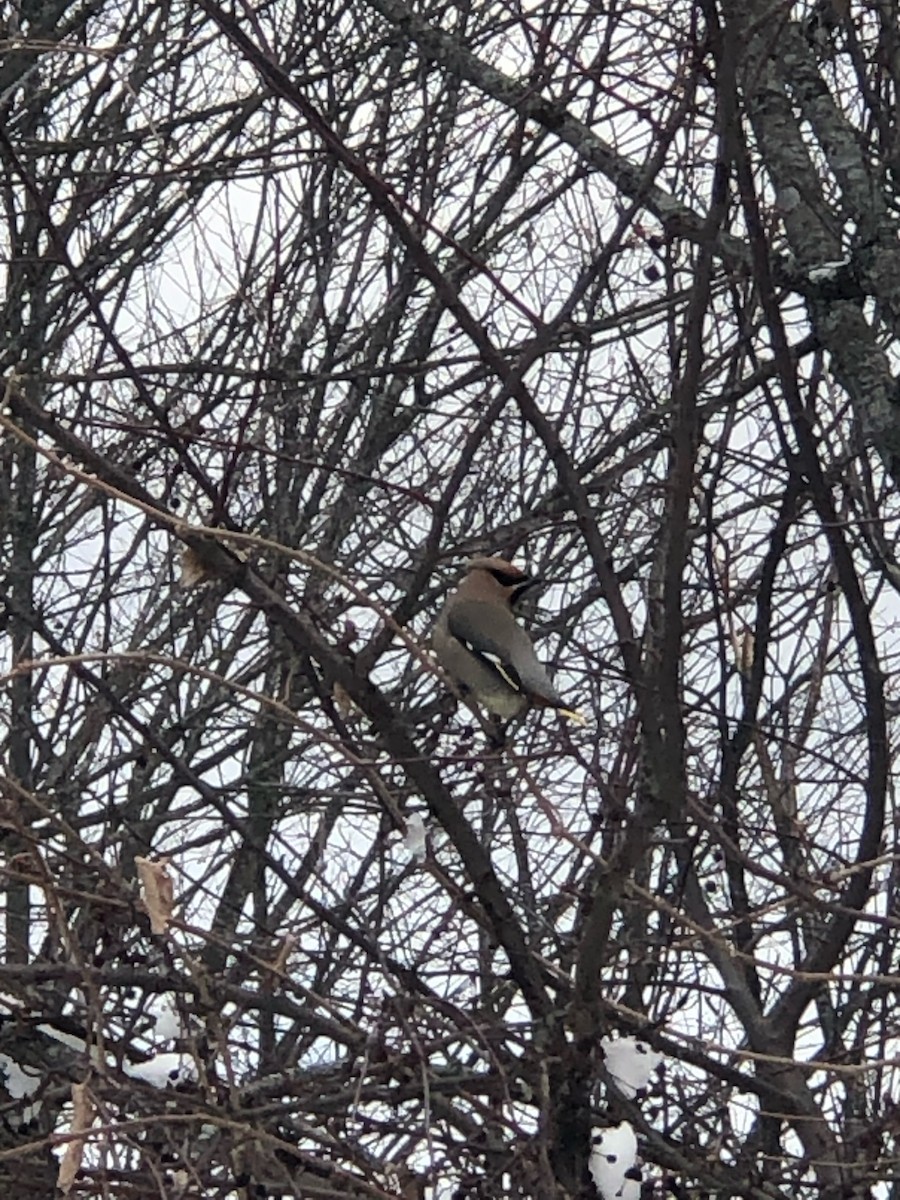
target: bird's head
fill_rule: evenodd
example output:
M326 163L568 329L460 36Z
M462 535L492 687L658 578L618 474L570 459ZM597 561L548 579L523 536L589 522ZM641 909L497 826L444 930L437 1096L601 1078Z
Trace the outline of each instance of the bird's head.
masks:
M475 557L467 561L467 572L460 589L464 591L503 601L513 608L531 590L542 585L544 581L500 557Z

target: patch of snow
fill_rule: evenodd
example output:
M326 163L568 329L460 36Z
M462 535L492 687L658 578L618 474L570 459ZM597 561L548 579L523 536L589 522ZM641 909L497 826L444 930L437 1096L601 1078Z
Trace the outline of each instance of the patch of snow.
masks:
M636 1094L646 1088L657 1067L662 1060L662 1055L654 1051L645 1043L633 1037L628 1036L618 1038L604 1037L601 1042L606 1067L620 1090L627 1098L634 1098Z
M181 1022L171 997L167 995L161 999L158 1007L153 1010L154 1024L152 1036L155 1041L162 1042L169 1041L180 1036L181 1032Z
M60 1043L79 1053L85 1053L87 1048L86 1041L82 1038L59 1029L49 1024L41 1024L36 1028L47 1036Z
M821 264L815 268L811 268L808 273L808 278L810 282L815 283L823 282L834 278L840 270L850 265L850 259L849 257L842 260L832 261Z
M179 1053L165 1051L142 1063L127 1063L124 1067L125 1073L130 1077L141 1080L161 1089L174 1085L183 1080L193 1080L197 1078L196 1067L192 1060Z
M5 1054L0 1054L0 1069L6 1076L6 1088L12 1099L20 1099L32 1095L40 1085L42 1078L42 1074L33 1074L25 1070L16 1062Z
M637 1158L637 1139L633 1128L628 1121L622 1121L618 1126L595 1130L589 1165L589 1171L602 1200L640 1200L640 1180L625 1177L626 1173L634 1169Z

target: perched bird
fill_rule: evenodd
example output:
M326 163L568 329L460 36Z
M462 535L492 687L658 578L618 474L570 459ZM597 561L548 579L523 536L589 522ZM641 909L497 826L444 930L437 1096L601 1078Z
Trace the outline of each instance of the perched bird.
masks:
M530 637L515 619L514 608L526 593L543 582L503 559L498 557L479 557L469 561L466 574L455 591L451 593L436 623L432 636L432 645L438 660L465 696L503 720L522 714L529 705L552 707L578 723L585 723L582 715L567 708L536 655Z

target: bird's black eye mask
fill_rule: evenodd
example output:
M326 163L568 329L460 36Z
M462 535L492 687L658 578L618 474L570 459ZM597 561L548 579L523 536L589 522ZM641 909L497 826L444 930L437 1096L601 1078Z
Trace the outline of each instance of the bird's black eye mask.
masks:
M487 568L491 576L504 587L525 587L532 586L536 581L525 575L519 570L507 569L500 567Z

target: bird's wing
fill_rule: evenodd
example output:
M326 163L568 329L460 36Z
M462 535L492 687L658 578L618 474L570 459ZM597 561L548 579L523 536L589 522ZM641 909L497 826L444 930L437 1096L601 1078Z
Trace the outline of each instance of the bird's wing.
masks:
M523 691L522 683L505 647L515 644L517 637L527 637L514 620L511 615L501 608L476 601L462 601L454 605L447 621L449 632L483 663L502 678L507 685L516 691Z

